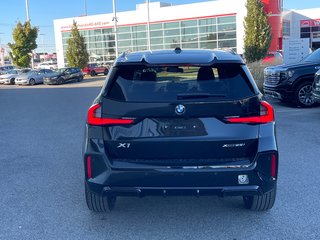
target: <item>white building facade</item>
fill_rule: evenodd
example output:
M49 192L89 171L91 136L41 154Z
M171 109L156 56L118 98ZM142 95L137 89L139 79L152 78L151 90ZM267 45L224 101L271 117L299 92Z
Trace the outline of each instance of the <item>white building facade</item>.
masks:
M309 43L309 48L316 49L320 48L320 8L315 8L313 9L295 10L287 11L283 12L283 39L308 39Z
M149 8L150 38L150 46L151 50L160 49L172 49L176 47L187 48L201 48L205 49L226 48L231 48L235 50L239 53L243 53L244 43L244 28L243 23L246 13L245 0L217 0L205 2L171 6L170 4L158 2L151 2ZM89 62L105 62L116 59L115 42L114 13L105 14L54 20L54 27L58 67L65 67L65 54L67 46L67 39L69 38L72 24L75 19L79 30L85 40L90 57ZM117 12L117 36L118 53L128 50L133 51L148 50L148 16L147 3L136 5L136 11Z

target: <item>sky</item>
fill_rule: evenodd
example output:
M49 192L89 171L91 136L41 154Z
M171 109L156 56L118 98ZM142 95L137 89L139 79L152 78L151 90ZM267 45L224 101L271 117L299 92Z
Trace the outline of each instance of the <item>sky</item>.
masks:
M53 25L53 20L56 19L80 16L85 14L85 2L87 7L87 14L90 15L108 13L112 12L112 0L28 0L29 4L29 12L32 26L39 26L38 47L38 51L40 52L44 50L47 52L51 52L55 51L55 45ZM0 44L3 45L12 42L12 30L18 21L26 21L26 13L25 0L1 0L0 21ZM320 8L320 0L283 0L284 9L291 9ZM123 11L134 10L136 4L145 2L145 0L116 0L117 6L117 11ZM207 0L161 0L164 2L168 2L174 5L209 1ZM153 2L160 0L149 0Z

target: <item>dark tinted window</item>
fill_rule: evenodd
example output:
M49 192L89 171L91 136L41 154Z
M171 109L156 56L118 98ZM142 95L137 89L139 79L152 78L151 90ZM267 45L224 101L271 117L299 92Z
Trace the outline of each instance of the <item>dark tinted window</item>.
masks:
M195 99L201 99L201 101L223 100L238 99L249 97L255 94L252 86L242 68L239 64L221 64L210 67L186 66L159 66L155 67L137 66L123 66L115 68L115 78L107 93L107 97L121 101L138 102L170 102L180 100L182 95L186 101L195 101Z

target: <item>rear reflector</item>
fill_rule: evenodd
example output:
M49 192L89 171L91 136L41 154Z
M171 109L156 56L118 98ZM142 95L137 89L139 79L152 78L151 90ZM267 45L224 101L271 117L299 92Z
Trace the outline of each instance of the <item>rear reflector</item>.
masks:
M275 178L277 173L276 168L277 170L277 159L275 154L272 154L271 157L271 176Z
M91 160L91 156L87 156L86 162L87 170L87 179L93 178L92 177L92 169Z
M101 113L102 112L98 113L98 110L100 110L101 106L100 104L94 104L89 108L88 113L87 123L91 125L122 125L131 124L133 123L133 119L123 119L107 118L103 118L101 117Z
M234 123L255 123L260 124L272 122L274 121L274 112L272 106L268 103L266 101L262 101L260 107L260 116L242 117L228 117L226 118L227 122Z

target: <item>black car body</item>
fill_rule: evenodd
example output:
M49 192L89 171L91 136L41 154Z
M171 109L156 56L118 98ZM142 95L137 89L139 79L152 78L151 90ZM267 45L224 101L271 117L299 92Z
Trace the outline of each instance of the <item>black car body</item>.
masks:
M314 75L320 68L320 49L318 49L303 60L295 64L291 64L275 66L266 68L264 74L264 83L263 85L264 93L285 102L290 102L294 103L298 106L305 107L309 107L314 106L314 100L312 96L312 84L314 80Z
M247 207L256 210L266 210L272 208L275 198L277 177L278 155L273 108L263 98L242 59L233 53L221 51L197 50L175 50L148 51L124 54L120 56L110 71L105 84L97 98L89 109L86 127L83 159L84 161L86 198L89 209L96 211L105 211L113 208L116 196L175 195L197 195L243 196Z
M315 75L315 76L313 84L313 95L314 101L320 103L320 70L318 70Z
M59 69L49 76L44 78L44 84L62 84L73 81L78 81L78 82L83 80L83 74L80 68L73 68L69 67L71 68L65 68Z

